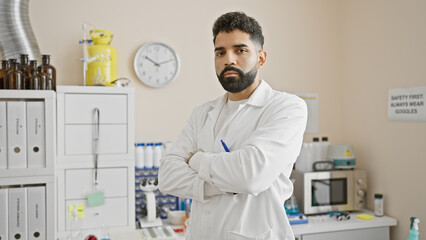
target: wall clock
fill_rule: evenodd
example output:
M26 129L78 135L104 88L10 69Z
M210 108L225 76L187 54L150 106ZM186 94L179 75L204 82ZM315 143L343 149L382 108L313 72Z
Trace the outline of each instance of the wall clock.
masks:
M151 42L143 45L138 49L135 55L134 60L134 70L139 80L143 83L151 87L156 88L160 88L165 86L175 80L179 72L180 68L180 61L176 51L172 48L166 44L158 42Z

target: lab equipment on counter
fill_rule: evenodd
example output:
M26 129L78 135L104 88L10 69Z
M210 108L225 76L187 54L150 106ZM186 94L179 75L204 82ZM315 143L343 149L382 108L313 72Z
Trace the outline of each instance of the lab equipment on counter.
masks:
M153 152L154 154L153 149L154 144L152 143L147 143L145 148L144 155L144 159L145 167L148 168L153 168L153 157L154 159Z
M145 167L144 160L144 150L145 144L143 143L135 143L135 167L138 169L143 169Z
M146 228L142 229L142 231L145 236L147 240L153 239L160 240L172 240L177 239L177 235L178 236L172 228L173 227L167 226L164 226L160 227Z
M0 89L28 90L56 90L56 71L54 67L50 63L50 55L43 55L43 64L37 67L37 60L31 60L28 66L28 54L21 54L21 63L18 63L16 59L2 60L2 67L0 71Z
M299 209L296 198L294 194L295 193L293 193L290 198L285 201L284 206L286 214L297 214L299 211ZM295 179L290 179L292 182L292 183L294 187Z
M290 225L303 224L307 224L309 222L305 215L301 213L297 213L299 214L287 214L287 216L289 220Z
M312 172L301 172L294 169L291 175L291 179L295 179L294 189L294 193L298 201L301 212L307 215L310 214L314 214L341 211L348 211L361 210L366 208L367 176L367 172L363 170L347 170Z
M185 220L186 215L186 211L180 210L171 210L167 211L168 220L171 224L176 225L183 225Z
M52 90L56 91L56 71L55 67L50 64L50 55L42 55L42 64L38 66L38 72L43 73L47 75L47 85L46 89L48 90Z
M142 229L143 228L161 226L162 224L161 218L158 216L157 218L157 212L156 201L154 191L158 190L158 179L154 179L156 180L149 180L151 181L143 180L141 183L139 187L144 193L146 197L146 206L147 214L146 218L142 218L138 220Z
M304 142L301 149L300 153L295 164L295 169L302 172L310 172L314 171L313 166L315 162L321 162L326 160L327 151L329 144L328 137L322 137L322 142L320 142L318 137L314 137L312 142Z
M356 160L354 152L354 149L352 145L329 145L327 151L327 160L333 161L334 164L336 169L351 169L355 168L356 164Z
M418 223L419 225L420 221L419 219L415 217L411 217L410 220L411 224L410 225L409 238L408 236L407 240L418 240L419 238L419 228Z
M117 75L116 71L117 67L117 57L116 50L110 46L113 36L110 31L106 30L90 30L90 35L93 43L94 44L88 47L87 56L86 84L94 86L111 86L113 81L117 79Z
M7 80L6 75L10 67L9 63L10 62L6 60L2 60L2 66L0 70L0 89L7 89Z
M358 219L366 220L369 220L374 219L374 216L373 216L369 214L363 213L356 216Z
M163 149L163 145L160 141L159 143L155 143L155 145L153 151L153 167L158 168L160 165L160 160L162 156Z
M383 204L384 199L383 198L383 194L375 194L374 197L374 208L375 216L382 217L384 216L384 208Z

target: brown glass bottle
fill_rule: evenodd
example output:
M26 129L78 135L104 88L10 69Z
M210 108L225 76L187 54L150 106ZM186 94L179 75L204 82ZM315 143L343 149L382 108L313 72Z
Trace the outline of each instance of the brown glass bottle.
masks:
M42 64L38 67L38 71L47 75L47 90L52 90L56 91L56 69L51 65L50 64L50 55L42 55Z
M8 85L8 89L13 89L20 90L24 89L24 76L22 72L20 71L19 70L19 63L15 62L14 62L12 66L10 72L9 70L7 75Z
M28 54L21 54L20 57L20 62L19 69L25 76L27 73L30 69L29 61L28 58Z
M37 61L35 60L31 60L30 63L30 68L27 72L25 79L26 85L25 83L26 89L36 90L40 90L40 74L38 74L37 69Z
M6 89L8 88L7 83L7 73L10 67L9 66L9 61L5 60L2 60L2 68L0 70L0 89Z

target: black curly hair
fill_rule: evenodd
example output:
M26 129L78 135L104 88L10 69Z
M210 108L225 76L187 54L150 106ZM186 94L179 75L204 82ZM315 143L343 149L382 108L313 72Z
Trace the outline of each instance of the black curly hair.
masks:
M246 33L250 34L250 39L259 45L261 49L263 49L264 39L262 32L262 29L258 22L253 18L248 16L243 12L230 12L224 14L218 18L215 22L213 26L213 43L215 43L216 38L219 33L224 31L228 33L233 31L233 30L237 29Z

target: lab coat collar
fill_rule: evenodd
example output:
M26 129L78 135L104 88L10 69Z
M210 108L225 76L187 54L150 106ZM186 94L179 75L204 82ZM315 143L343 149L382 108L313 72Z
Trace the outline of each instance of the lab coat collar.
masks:
M254 106L259 107L261 107L265 105L270 97L272 93L272 89L266 81L262 80L261 81L259 85L252 94L249 98L247 102L245 104ZM210 105L212 107L218 111L220 111L225 103L226 103L228 97L226 92L224 95L211 102Z

